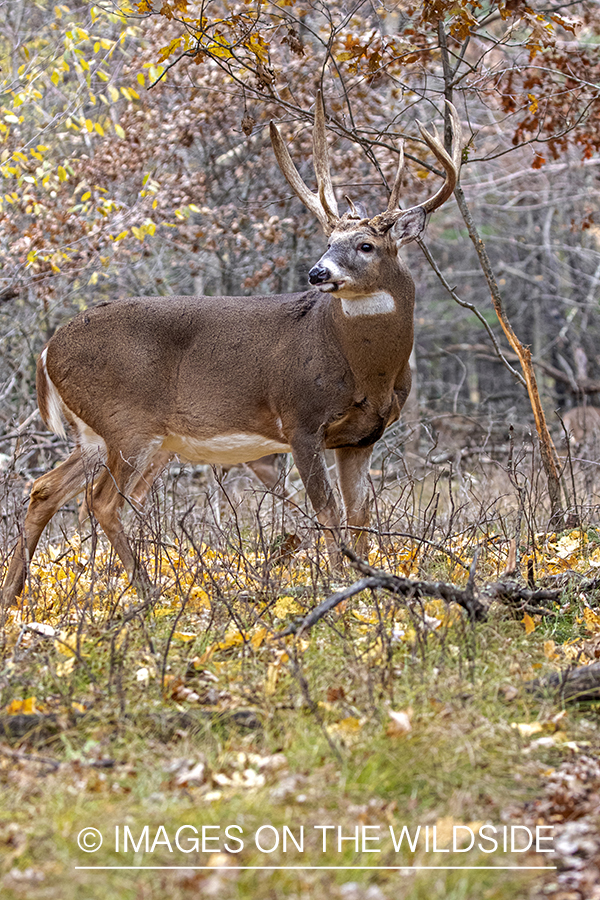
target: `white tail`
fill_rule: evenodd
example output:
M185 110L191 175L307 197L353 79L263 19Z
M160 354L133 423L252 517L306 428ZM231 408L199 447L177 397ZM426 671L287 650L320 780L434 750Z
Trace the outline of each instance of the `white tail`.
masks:
M329 237L329 249L309 272L310 289L298 294L250 297L144 297L102 304L80 314L51 338L38 361L38 397L41 416L52 429L60 430L59 413L66 418L77 446L66 461L34 482L23 533L4 582L3 604L13 603L22 588L28 562L48 521L65 502L85 489L87 503L120 557L133 584L145 595L150 586L123 530L120 513L125 496L131 497L171 453L191 461L230 464L247 462L272 453L291 452L319 522L324 527L332 563L339 566L340 515L324 459L324 449L335 449L338 478L348 524L355 533L368 525L368 475L372 446L398 416L410 389L409 358L413 341L414 282L398 253L399 246L417 238L425 226L426 215L445 202L454 190L460 165L461 135L457 113L449 103L454 133L454 149L450 156L437 138L421 128L423 138L446 172L444 184L428 202L403 211L398 208L402 160L386 211L368 220L353 207L340 217L328 167L324 108L319 94L315 111L314 160L319 192L314 195L300 179L277 128L271 124L272 141L279 165L294 191L319 220ZM359 552L366 550L366 535L359 538Z

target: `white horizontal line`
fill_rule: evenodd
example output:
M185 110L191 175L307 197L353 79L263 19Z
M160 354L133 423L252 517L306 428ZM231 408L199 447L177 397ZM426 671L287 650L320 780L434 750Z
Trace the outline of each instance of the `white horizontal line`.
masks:
M175 870L278 870L282 871L291 870L423 870L490 870L494 871L513 870L556 870L558 866L323 866L209 866L189 866L76 866L75 869L80 870Z

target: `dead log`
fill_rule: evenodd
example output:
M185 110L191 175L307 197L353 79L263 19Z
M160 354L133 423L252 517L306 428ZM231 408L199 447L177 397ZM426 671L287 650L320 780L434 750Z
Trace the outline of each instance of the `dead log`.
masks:
M600 699L600 662L558 672L530 681L525 684L526 691L537 696L541 695L556 694L556 702L562 703L582 701L596 701Z

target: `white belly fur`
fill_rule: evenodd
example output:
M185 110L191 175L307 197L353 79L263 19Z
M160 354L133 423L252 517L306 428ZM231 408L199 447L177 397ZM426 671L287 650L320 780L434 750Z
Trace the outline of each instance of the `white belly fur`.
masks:
M207 463L221 465L233 465L252 461L269 454L276 453L288 453L291 449L289 445L265 438L261 435L248 433L233 433L225 435L220 435L206 439L199 439L182 435L169 435L162 441L162 449L176 453L185 460L194 463Z

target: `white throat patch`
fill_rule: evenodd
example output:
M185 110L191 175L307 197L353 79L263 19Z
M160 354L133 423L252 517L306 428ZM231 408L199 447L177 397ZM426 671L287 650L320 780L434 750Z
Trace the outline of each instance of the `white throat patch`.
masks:
M395 309L395 303L392 295L384 291L380 291L372 294L353 298L341 298L342 308L344 314L349 317L360 316L367 316L394 313Z

